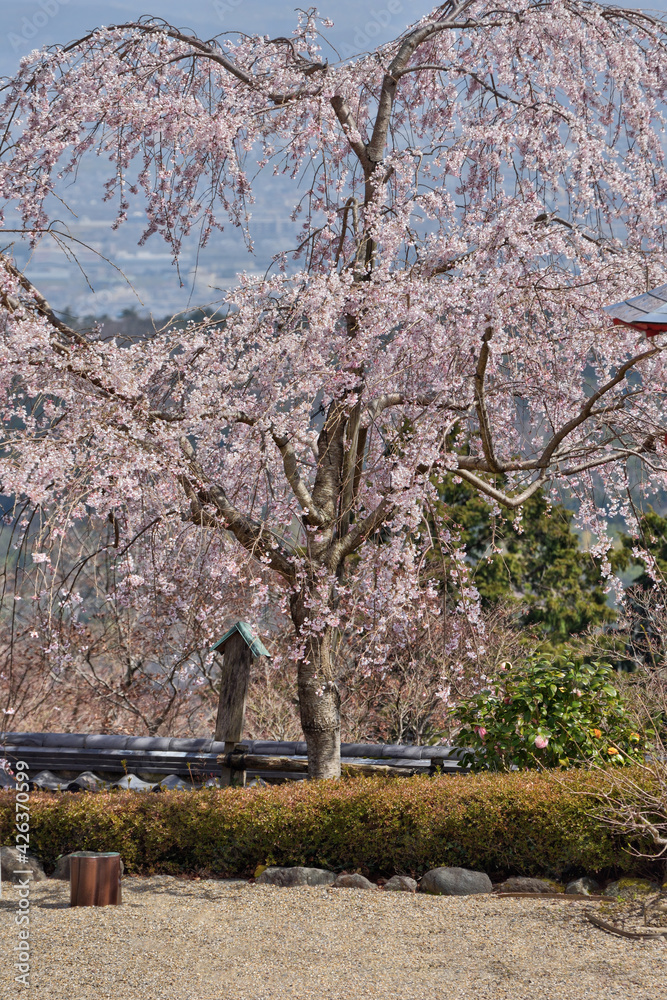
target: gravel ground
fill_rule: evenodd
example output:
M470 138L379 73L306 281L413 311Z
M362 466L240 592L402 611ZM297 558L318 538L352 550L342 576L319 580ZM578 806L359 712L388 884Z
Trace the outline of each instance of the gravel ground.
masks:
M50 880L31 886L31 983L27 989L14 982L17 888L4 884L0 909L0 998L15 1000L23 995L40 1000L302 1000L471 1000L667 1000L667 939L644 941L615 938L595 928L582 917L583 907L600 904L551 900L499 899L484 894L459 898L314 887L284 888L208 880L192 881L160 876L123 879L123 904L117 907L69 909L69 884Z

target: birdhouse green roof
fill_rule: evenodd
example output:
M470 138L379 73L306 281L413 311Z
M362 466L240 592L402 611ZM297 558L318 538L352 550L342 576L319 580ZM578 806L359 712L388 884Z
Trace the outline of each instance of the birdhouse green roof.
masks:
M211 652L220 650L231 636L236 632L240 634L250 649L253 657L265 656L270 658L270 654L259 638L253 636L251 628L248 624L242 621L237 621L210 649Z

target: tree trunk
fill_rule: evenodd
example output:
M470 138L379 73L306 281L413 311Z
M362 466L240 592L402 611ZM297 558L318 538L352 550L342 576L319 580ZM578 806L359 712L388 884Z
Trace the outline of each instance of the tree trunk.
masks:
M301 723L308 750L308 779L339 778L341 774L340 749L340 693L334 680L330 652L332 631L327 627L320 635L307 638L304 655L298 665L298 689ZM292 617L296 630L300 633L306 616L303 595L297 595L291 602Z

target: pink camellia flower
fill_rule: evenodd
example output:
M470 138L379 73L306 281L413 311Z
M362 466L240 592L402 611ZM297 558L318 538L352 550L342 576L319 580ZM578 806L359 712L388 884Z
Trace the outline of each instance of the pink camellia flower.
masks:
M487 732L486 728L482 726L476 726L475 725L474 730L479 736L482 740L486 736Z
M548 738L541 736L537 736L535 739L535 746L540 749L546 748L549 742Z

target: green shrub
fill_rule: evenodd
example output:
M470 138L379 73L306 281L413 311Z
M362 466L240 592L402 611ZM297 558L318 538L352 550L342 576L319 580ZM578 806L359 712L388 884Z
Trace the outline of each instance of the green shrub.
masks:
M620 874L637 871L636 862L613 832L592 818L589 793L613 780L613 775L577 770L569 771L403 778L349 778L339 782L293 783L262 789L207 790L140 795L132 792L31 794L30 848L50 870L59 854L83 849L120 851L128 872L209 873L221 876L250 875L259 863L313 865L335 870L356 869L375 874L404 873L420 874L440 865L458 865L497 874L558 875L574 869L592 873L610 870ZM0 834L5 845L13 842L14 797L10 791L0 793Z
M500 679L454 711L462 727L456 735L457 744L472 749L464 759L474 770L490 769L571 767L580 763L627 764L643 759L646 744L642 734L635 732L619 691L614 686L612 668L602 663L574 663L559 657L552 659L537 656L516 667L507 666Z

